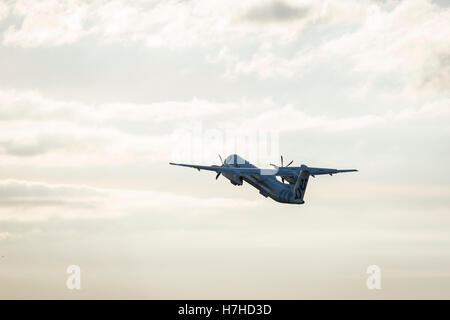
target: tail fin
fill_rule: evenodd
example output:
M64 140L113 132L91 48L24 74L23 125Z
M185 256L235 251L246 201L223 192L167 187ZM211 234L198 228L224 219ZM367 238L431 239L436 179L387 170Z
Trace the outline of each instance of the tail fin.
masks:
M301 170L298 177L293 189L294 193L294 196L296 200L303 201L306 189L310 174L309 171L303 170Z

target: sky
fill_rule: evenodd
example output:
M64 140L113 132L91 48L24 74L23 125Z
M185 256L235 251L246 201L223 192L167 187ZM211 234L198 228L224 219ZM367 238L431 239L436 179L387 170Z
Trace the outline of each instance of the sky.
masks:
M425 0L391 1L255 1L195 0L191 1L59 0L0 0L0 299L443 299L450 299L450 22L450 2ZM357 168L360 172L310 178L303 205L281 204L262 197L251 185L234 186L222 176L216 181L213 173L170 166L169 161L220 165L218 154L224 156L235 152L262 168L279 161L280 154L296 165L336 168ZM381 290L367 289L367 268L373 264L381 269ZM69 265L80 266L81 290L69 290L66 285Z

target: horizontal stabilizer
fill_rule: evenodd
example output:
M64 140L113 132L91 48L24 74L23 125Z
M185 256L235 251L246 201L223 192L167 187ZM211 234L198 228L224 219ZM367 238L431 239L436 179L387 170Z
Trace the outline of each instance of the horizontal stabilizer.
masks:
M307 167L309 168L307 169L312 176L319 175L330 174L330 175L338 173L353 172L359 171L356 169L341 169L343 170L338 169L320 168Z

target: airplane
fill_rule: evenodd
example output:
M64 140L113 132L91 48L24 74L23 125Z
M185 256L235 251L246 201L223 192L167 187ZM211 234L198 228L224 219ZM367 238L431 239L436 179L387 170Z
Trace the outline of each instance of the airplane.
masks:
M205 170L217 172L216 180L222 175L229 180L234 186L242 186L244 181L259 190L260 194L265 197L269 197L274 200L281 203L296 204L304 204L304 197L308 181L310 176L314 177L318 175L333 174L345 172L354 172L359 170L353 169L346 169L342 170L325 168L319 168L309 167L303 164L299 167L289 167L294 161L289 162L285 167L283 161L283 156L281 156L281 166L270 164L275 169L260 169L236 154L232 154L223 161L221 156L219 155L222 164L219 166L215 165L209 166L175 163L170 162L169 164L179 166L194 168L198 170ZM277 176L281 177L281 182L275 178Z

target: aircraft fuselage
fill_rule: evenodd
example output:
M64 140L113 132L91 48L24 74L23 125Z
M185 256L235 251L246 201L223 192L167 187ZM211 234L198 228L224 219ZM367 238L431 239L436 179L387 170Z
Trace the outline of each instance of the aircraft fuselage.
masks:
M265 197L269 197L274 200L281 203L299 204L303 204L304 201L295 196L294 188L294 184L285 184L277 180L275 176L271 175L248 175L238 176L224 173L224 176L234 185L242 185L244 181L260 191L258 192ZM246 160L234 154L226 158L223 164L230 167L243 168L258 168Z
M271 165L276 169L260 169L244 159L235 154L228 156L223 162L221 157L222 166L214 165L210 166L169 162L173 165L194 168L194 169L212 171L216 173L216 180L222 175L230 181L234 185L242 186L245 181L258 190L260 194L281 203L300 204L304 203L304 197L308 181L310 176L325 175L331 175L344 172L354 172L359 170L353 169L337 169L310 167L303 164L300 166L290 166L293 161L289 162L285 167L283 164L283 158L281 155L281 166ZM275 177L281 177L281 182ZM287 180L287 184L283 183Z

